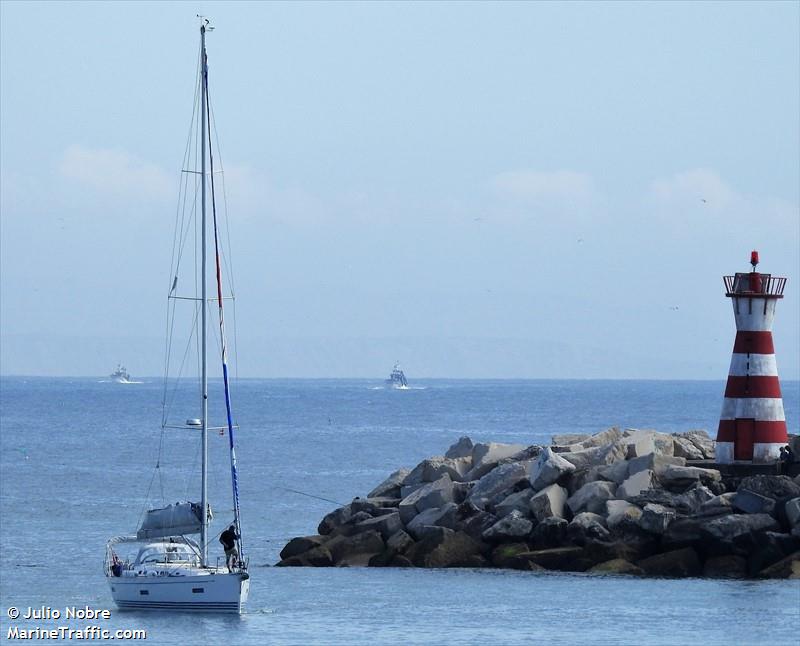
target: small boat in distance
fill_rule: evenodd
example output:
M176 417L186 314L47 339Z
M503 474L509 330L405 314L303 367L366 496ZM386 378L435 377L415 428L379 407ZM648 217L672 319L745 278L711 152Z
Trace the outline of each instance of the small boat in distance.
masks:
M131 378L125 367L119 362L116 370L110 375L110 379L115 382L120 383L131 383Z
M403 372L399 367L399 362L396 362L388 379L385 380L386 385L394 389L408 389L408 382Z

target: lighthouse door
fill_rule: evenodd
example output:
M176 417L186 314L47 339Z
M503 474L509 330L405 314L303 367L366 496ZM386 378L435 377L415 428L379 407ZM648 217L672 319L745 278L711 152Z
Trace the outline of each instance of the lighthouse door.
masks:
M753 453L755 423L755 419L736 419L736 431L734 453L734 460L753 460Z

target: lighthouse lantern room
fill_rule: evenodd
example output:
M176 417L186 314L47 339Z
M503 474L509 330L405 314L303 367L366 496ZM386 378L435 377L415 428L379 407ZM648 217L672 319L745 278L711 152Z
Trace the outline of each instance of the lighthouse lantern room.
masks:
M777 300L782 299L786 278L773 276L755 271L759 262L758 251L751 251L752 271L724 277L727 297L731 297L737 329L717 435L716 456L718 463L730 463L735 461L756 462L773 462L779 458L780 448L789 442L772 336L772 328Z

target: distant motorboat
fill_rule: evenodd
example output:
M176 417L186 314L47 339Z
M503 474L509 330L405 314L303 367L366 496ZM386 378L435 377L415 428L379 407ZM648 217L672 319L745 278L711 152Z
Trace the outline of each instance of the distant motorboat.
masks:
M125 367L119 362L116 370L110 375L110 379L118 383L131 383L131 378Z
M408 389L408 384L407 379L403 372L399 367L399 362L396 362L388 379L385 380L386 385L395 389Z

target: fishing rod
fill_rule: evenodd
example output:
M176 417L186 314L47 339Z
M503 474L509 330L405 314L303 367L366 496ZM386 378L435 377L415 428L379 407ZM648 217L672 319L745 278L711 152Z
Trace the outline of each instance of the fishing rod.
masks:
M285 487L276 487L279 489L301 495L320 500L336 504L340 506L345 506L347 503L342 503L338 501L323 497L311 494L294 489Z

